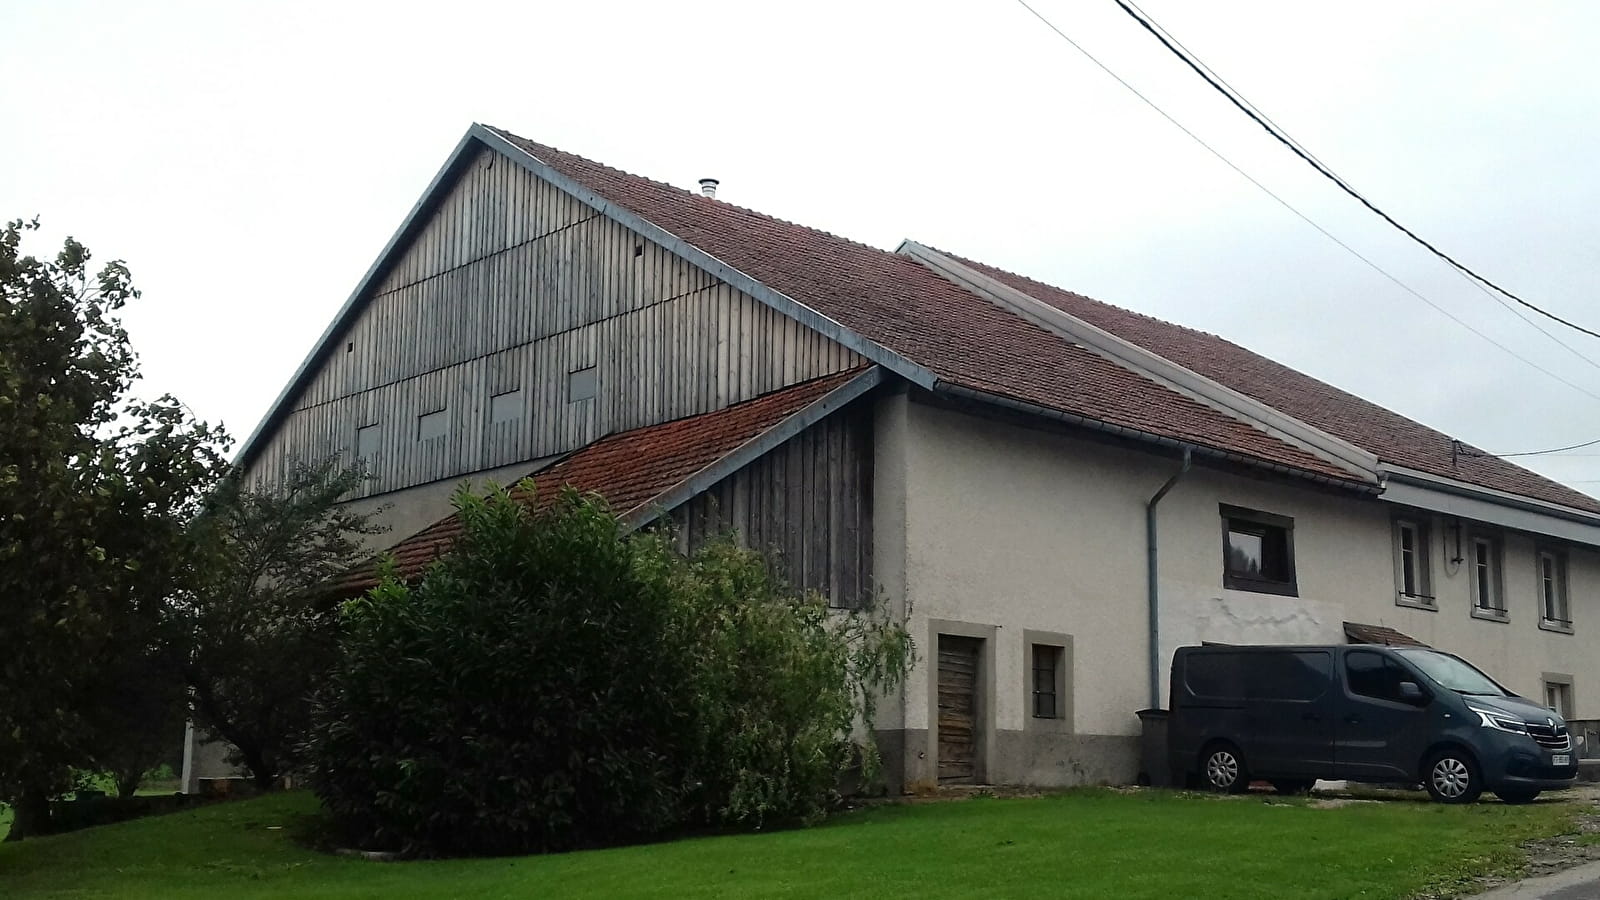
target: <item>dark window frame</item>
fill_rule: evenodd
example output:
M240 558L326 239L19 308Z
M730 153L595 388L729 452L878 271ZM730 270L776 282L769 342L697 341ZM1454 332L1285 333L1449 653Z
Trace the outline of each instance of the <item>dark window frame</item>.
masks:
M1294 522L1293 517L1284 516L1226 504L1220 504L1223 587L1227 589L1295 597L1299 596L1295 561ZM1230 534L1236 531L1246 534L1255 533L1257 529L1262 537L1264 563L1269 541L1270 530L1281 532L1284 578L1261 577L1235 571L1230 566Z
M1031 691L1032 703L1031 716L1037 719L1061 719L1062 715L1060 691L1061 673L1060 669L1064 658L1064 648L1058 645L1033 643L1031 647L1032 676ZM1047 698L1049 702L1049 713L1041 713L1041 702ZM1041 679L1047 684L1047 688L1041 688ZM1040 664L1048 661L1048 665Z

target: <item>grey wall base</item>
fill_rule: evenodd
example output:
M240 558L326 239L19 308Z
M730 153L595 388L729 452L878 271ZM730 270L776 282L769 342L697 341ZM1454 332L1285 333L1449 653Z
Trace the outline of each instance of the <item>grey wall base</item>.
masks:
M1000 730L994 735L993 752L983 763L983 781L988 783L1054 787L1134 783L1139 767L1139 737L1130 735L1097 735L1038 731ZM883 761L882 779L892 793L917 793L937 787L937 760L926 729L879 730L875 734Z

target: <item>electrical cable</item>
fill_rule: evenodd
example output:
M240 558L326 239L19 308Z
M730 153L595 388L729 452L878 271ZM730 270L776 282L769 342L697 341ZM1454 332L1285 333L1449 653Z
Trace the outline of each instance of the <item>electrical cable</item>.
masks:
M1399 222L1364 196L1309 153L1301 148L1261 115L1241 100L1164 36L1160 30L1123 0L1114 0L1121 9L1141 25L1165 47L1198 74L1211 86L1297 156L1364 206L1430 252L1466 275L1510 299L1556 322L1593 337L1600 338L1600 333L1550 312L1504 288L1460 262Z
M1131 0L1118 0L1119 4L1139 21L1171 49L1176 46L1174 52L1237 105L1248 107L1245 111L1304 158L1348 192L1355 193L1355 189L1310 150L1250 100L1174 35ZM1566 342L1508 301L1471 277L1459 267L1452 266L1451 270L1464 281L1535 329L1582 362L1598 370L1600 364Z
M1287 210L1379 274L1463 328L1528 366L1580 393L1600 402L1600 395L1530 360L1458 317L1442 306L1422 294L1343 241L1234 163L1167 112L1070 37L1025 0L1016 0L1022 7L1091 62L1208 152Z

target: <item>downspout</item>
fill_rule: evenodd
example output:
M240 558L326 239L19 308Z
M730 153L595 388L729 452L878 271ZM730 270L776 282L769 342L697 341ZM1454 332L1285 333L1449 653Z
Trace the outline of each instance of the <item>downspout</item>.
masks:
M1180 470L1172 475L1148 501L1146 510L1147 550L1148 647L1148 663L1149 709L1159 709L1160 689L1159 681L1160 661L1159 624L1158 551L1157 506L1164 497L1191 468L1191 450L1185 446Z

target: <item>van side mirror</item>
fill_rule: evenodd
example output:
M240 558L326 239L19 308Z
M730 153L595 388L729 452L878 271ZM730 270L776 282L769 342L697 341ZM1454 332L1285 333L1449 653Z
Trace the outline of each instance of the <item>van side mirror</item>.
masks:
M1423 705L1427 700L1427 696L1416 683L1409 681L1403 681L1398 684L1399 697L1404 702L1416 705Z

